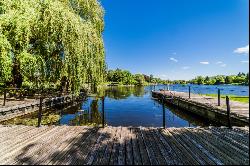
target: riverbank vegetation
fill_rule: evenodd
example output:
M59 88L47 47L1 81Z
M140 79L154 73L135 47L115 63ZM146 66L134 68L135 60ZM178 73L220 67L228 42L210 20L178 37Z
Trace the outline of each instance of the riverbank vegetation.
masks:
M79 92L83 85L88 82L97 84L104 81L104 75L106 67L102 33L104 29L104 22L103 18L104 12L101 6L97 0L14 0L2 0L0 4L0 84L3 88L12 85L12 87L23 88L25 87L34 89L37 88L59 87L74 92Z
M188 81L184 80L164 80L159 78L155 78L153 75L137 74L133 74L127 70L117 69L115 70L111 70L107 71L106 78L107 82L110 83L114 82L118 84L119 85L140 85L161 84L186 84L191 83L189 84L209 85L232 84L233 85L249 85L249 73L245 73L241 72L237 75L231 75L227 76L223 75L219 75L210 77L199 76L194 79Z
M249 96L241 96L231 95L227 95L230 99L230 100L237 101L245 103L249 103ZM216 97L219 95L217 94L206 94L206 96ZM221 94L221 98L225 99L226 97L226 95L222 95Z
M155 78L153 75L137 74L133 74L129 71L128 70L124 70L117 68L119 69L113 70L108 70L107 73L107 77L106 79L108 83L114 83L114 82L118 84L119 85L142 85L159 84L166 84L171 82L168 80L163 80L159 78Z
M200 76L196 77L196 78L186 82L189 82L187 83L197 84L214 85L226 84L241 85L249 85L249 73L243 73L240 72L236 75L231 75L227 76L223 75L219 75L210 77L206 76L207 77Z

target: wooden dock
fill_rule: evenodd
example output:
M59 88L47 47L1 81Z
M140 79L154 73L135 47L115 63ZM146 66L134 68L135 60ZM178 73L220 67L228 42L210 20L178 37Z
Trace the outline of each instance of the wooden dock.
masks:
M44 126L39 128L28 126L0 126L0 164L27 164L31 165L36 164L49 164L58 165L65 164L69 165L78 164L97 165L101 164L118 165L166 165L171 164L178 165L182 164L209 165L237 164L238 165L249 165L249 128L245 127L241 128L239 127L231 129L211 127L207 128L170 128L166 129L138 127L139 128L129 127L113 127L109 126L104 128L98 128L79 126Z
M67 95L59 97L44 98L41 102L39 99L35 100L36 99L31 100L27 100L30 102L26 102L22 104L19 103L21 102L16 102L19 104L13 105L0 106L0 121L1 122L17 117L32 113L38 111L40 106L42 110L46 110L54 108L60 107L61 110L76 106L77 105L87 96L81 92L79 96L73 95Z
M163 97L165 103L171 104L180 108L181 109L188 111L203 117L204 118L217 122L224 125L227 125L228 121L227 120L227 111L226 100L222 98L221 99L220 106L218 106L218 100L217 98L201 95L191 93L190 98L189 97L189 93L173 91L152 91L152 97L157 98L161 101ZM242 126L249 125L249 103L243 103L235 101L230 101L230 112L231 120L234 125Z

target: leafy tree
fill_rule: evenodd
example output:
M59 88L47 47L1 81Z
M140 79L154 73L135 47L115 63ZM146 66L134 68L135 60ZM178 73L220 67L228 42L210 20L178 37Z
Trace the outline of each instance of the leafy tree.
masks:
M233 83L233 77L231 76L226 76L225 80L225 84L229 84Z
M135 76L134 77L137 82L138 85L143 85L145 82L144 76L141 74L135 74Z
M197 80L197 84L204 84L204 78L201 76L199 76L195 79Z
M215 77L216 81L215 84L218 85L226 83L225 82L225 80L223 76L217 76Z
M97 0L7 0L2 0L0 4L1 13L0 22L0 80L5 81L12 79L13 83L20 87L26 81L34 83L36 80L40 80L41 86L49 83L51 85L55 84L60 86L60 80L65 77L69 85L70 90L78 92L85 82L92 82L96 83L104 81L105 59L102 33L104 28L103 13L103 9Z
M210 84L210 79L207 75L204 81L205 84Z
M245 85L249 85L249 73L247 73L246 76L245 81Z

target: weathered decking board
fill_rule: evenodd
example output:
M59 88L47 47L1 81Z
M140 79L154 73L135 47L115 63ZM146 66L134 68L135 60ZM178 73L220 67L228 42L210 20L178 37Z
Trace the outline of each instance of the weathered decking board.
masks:
M205 128L170 128L166 129L138 127L113 127L109 126L104 128L99 128L79 126L44 126L39 128L28 126L0 126L0 164L51 164L55 165L60 164L73 164L102 165L106 164L115 165L130 165L134 164L153 165L166 165L173 164L177 165L184 164L213 165L230 164L245 165L249 165L249 128L245 127L241 128L237 127L232 129L211 127Z

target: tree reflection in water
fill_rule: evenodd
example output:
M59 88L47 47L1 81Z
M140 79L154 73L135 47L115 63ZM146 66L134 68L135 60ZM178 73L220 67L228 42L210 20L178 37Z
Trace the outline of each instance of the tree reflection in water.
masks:
M100 126L98 125L102 124L102 115L99 111L99 107L98 100L99 102L98 98L95 99L91 101L90 109L83 110L79 110L74 119L69 122L71 126L72 125L79 125L84 126L82 125L87 125Z
M109 97L109 98L118 100L121 99L125 99L133 95L137 97L143 96L145 93L144 87L142 86L135 86L137 87L131 86L112 86L110 87L106 87L100 88L98 92L98 96L104 96Z

